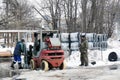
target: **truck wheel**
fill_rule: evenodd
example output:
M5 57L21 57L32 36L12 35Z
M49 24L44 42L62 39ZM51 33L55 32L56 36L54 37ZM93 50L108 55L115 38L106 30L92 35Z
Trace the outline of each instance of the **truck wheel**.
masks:
M31 59L30 63L30 67L33 71L35 68L35 61L32 59Z
M43 60L41 64L41 69L45 71L48 71L49 69L49 67L47 66L49 66L47 61Z
M61 70L65 69L66 68L66 64L65 61L63 61L59 68Z

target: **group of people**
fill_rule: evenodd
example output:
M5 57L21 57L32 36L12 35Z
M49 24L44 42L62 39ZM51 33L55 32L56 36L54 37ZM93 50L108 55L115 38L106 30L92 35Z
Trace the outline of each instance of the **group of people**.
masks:
M14 54L13 52L14 59L11 65L11 69L12 67L14 70L14 67L15 69L14 64L16 64L17 61L18 63L18 67L19 69L23 69L21 61L22 61L21 56L22 53L25 53L25 40L23 39L20 40L22 41L17 42L16 47L15 45ZM83 36L82 34L81 39L81 43L79 47L80 53L81 53L80 58L81 63L80 66L88 66L88 52L87 51L88 47L88 43L84 34Z

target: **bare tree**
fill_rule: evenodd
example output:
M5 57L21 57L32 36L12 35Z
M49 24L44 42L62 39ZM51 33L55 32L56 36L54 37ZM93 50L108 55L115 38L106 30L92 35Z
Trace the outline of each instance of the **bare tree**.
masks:
M83 14L82 21L82 28L83 32L86 32L87 28L86 24L87 26L87 4L88 0L81 0L82 8L82 16Z
M58 28L58 24L57 26L59 18L60 14L59 16L60 12L60 7L59 6L60 0L48 0L50 4L49 9L52 19L52 24L53 22L52 26L53 24L53 29L57 29Z
M120 14L119 13L119 3L120 1L118 0L81 0L82 11L83 12L79 13L82 17L80 17L82 22L81 25L82 23L82 27L81 27L83 32L89 32L104 33L108 33L110 37L111 33L112 34L114 26L114 24L116 21L115 22L116 18L116 15Z
M6 0L4 1L5 5L4 3L5 7L4 8L6 14L4 14L5 16L1 21L3 24L6 23L6 27L4 28L9 29L25 29L25 26L30 23L30 21L34 20L32 19L33 17L32 9L30 5L29 5L27 1L21 0Z
M78 12L77 14L78 8L78 2L77 4L78 0L64 0L63 3L63 8L64 14L63 14L65 17L66 22L68 30L68 32L72 32L78 29L76 29L77 27L77 18Z
M114 23L118 22L116 20L118 16L117 15L119 14L119 10L120 6L118 5L120 5L120 1L118 0L114 0L111 2L107 1L108 3L108 5L106 9L108 10L106 10L107 14L107 21L106 19L107 23L108 36L110 37L112 35L114 28Z
M94 32L95 26L94 27L96 17L97 15L96 16L97 12L96 0L91 0L92 5L91 3L91 5L90 14L88 18L88 24L87 25L88 29L87 27L87 32Z
M60 4L62 0L46 0L42 1L43 5L41 5L41 4L37 2L37 3L39 6L40 7L36 9L39 10L39 14L43 17L43 19L45 19L48 24L49 27L49 23L52 24L53 29L60 29L60 25L61 13ZM44 18L46 18L45 16L47 15L51 17L51 21ZM58 24L59 24L59 25L58 26Z
M32 10L30 5L28 5L27 1L21 0L3 0L3 9L2 18L1 16L0 21L2 29L8 30L9 29L26 29L26 27L29 23L30 25L32 21L31 19L33 18ZM4 41L5 39L4 43L6 44L6 42L9 48L9 42L10 44L9 39L10 41L9 37L10 39L10 33L4 33L4 39L5 37ZM13 42L12 40L11 42ZM12 35L11 36L12 38Z

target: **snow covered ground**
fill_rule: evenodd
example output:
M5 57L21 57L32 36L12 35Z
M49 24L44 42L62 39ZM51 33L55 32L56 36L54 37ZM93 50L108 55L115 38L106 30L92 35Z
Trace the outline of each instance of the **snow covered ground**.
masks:
M16 80L14 79L19 80L114 80L112 79L117 80L119 80L120 78L120 64L116 63L114 63L114 65L107 66L95 67L79 67L79 66L75 68L68 68L64 70L51 70L46 72L41 70L27 70L24 72L23 72L19 75L13 76L15 77L9 78L10 77L1 79L0 80ZM113 66L113 70L111 69Z
M17 78L15 79L20 79L20 78L24 80L49 80L47 79L52 80L114 80L112 79L118 80L120 79L119 74L120 76L120 67L119 69L120 63L119 59L120 57L120 42L118 40L110 39L108 41L108 45L109 45L107 50L103 51L99 50L88 50L89 64L89 66L87 67L79 67L80 61L80 55L79 51L74 51L70 56L65 59L67 66L68 67L64 70L58 70L58 69L47 71L49 72L45 72L41 70L26 70L20 73L22 74L18 75L12 77L4 78L0 79L1 80L9 80L13 79ZM114 62L112 62L108 61L108 55L112 52L116 52L118 56L118 61ZM116 70L110 70L111 65L112 66L115 66ZM97 64L93 65L90 63L92 62L95 61L96 63ZM6 50L12 50L13 53L13 49L6 48L8 49ZM10 65L9 63L8 67ZM5 67L7 67L6 65Z

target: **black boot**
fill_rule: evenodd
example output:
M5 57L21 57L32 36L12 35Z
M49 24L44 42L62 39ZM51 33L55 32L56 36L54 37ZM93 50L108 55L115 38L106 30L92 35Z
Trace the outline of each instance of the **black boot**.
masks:
M19 69L23 69L23 68L21 64L22 63L18 63Z
M79 66L84 66L84 64L80 64Z
M15 68L14 65L16 62L13 61L10 67L13 69Z

